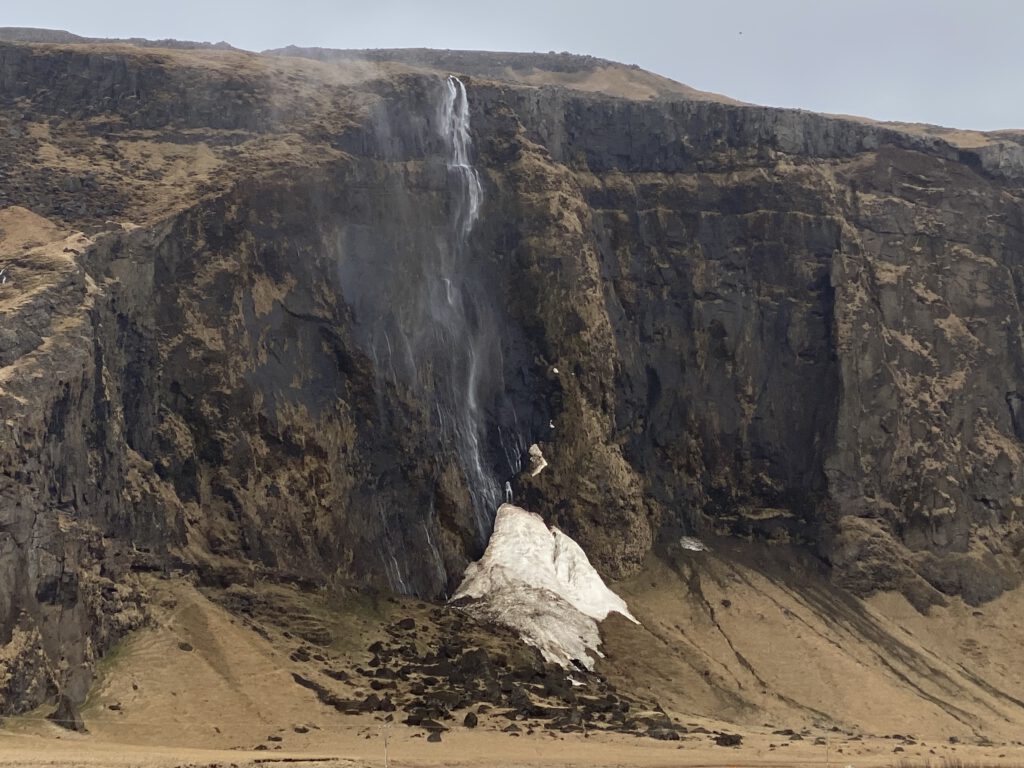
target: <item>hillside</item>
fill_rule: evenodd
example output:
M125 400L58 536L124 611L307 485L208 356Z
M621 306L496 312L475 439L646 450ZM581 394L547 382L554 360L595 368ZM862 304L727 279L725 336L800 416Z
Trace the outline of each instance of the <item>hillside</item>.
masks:
M394 736L423 765L514 741L508 760L530 762L547 743L570 744L557 760L668 763L719 760L721 735L741 732L749 760L818 759L834 738L869 764L885 764L894 753L1018 760L1024 694L1019 643L1024 501L1024 334L1020 309L1024 244L1024 145L1015 133L983 134L743 105L622 64L565 54L287 49L259 54L197 44L152 45L5 29L0 44L0 620L4 643L0 710L17 728L4 736L25 762L57 727L37 720L62 699L83 708L90 744L250 750L284 727L283 748L378 758L359 728L380 728L389 710L351 711L374 690L370 645L412 617L424 641L402 651L411 679L387 688L403 708L433 694L430 715L447 723L444 751L424 758L415 727ZM445 602L486 547L498 504L509 496L576 541L642 625L611 617L601 625L607 657L576 683L500 630ZM508 712L522 735L509 737L497 711L472 732L458 725L481 705ZM477 647L489 648L489 673L450 668ZM534 444L548 463L541 474L526 472ZM447 668L430 641L454 641ZM679 547L684 534L707 543L704 553Z

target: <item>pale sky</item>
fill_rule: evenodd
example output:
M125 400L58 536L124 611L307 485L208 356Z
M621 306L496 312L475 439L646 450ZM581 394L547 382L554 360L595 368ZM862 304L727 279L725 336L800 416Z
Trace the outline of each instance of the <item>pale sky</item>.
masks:
M0 26L30 26L63 29L85 36L167 38L220 41L253 51L293 44L339 48L409 47L586 53L643 67L697 88L760 104L987 130L1024 127L1024 0L505 0L246 0L44 0L11 2L0 9Z

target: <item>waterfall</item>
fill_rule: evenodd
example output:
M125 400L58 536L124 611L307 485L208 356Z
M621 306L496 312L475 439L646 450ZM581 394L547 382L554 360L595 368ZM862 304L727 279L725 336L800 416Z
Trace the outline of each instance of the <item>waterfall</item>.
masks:
M464 84L454 75L446 79L439 112L438 128L447 150L447 167L452 193L452 240L447 259L442 259L439 277L444 292L432 302L439 331L451 367L449 419L441 419L442 429L448 430L453 438L470 492L481 538L485 541L490 532L493 516L501 500L500 484L486 465L482 444L485 434L484 420L481 408L481 390L484 367L499 341L495 328L487 322L492 316L473 292L468 281L469 237L478 218L483 199L483 191L478 172L471 162L472 144L468 98Z
M446 82L439 123L441 134L447 144L449 172L458 178L459 193L462 199L458 203L454 220L456 234L460 241L459 245L464 248L478 216L482 200L482 188L478 174L470 159L472 141L470 131L470 120L468 100L464 84L457 77L449 76Z
M525 447L517 417L505 394L503 350L503 288L494 282L495 264L483 250L475 251L484 199L482 177L475 165L467 88L456 76L436 81L425 110L412 113L407 104L383 105L372 124L382 162L366 163L363 169L380 195L361 219L358 210L346 212L337 233L338 281L353 317L352 330L374 364L377 421L382 435L401 431L414 407L416 429L427 428L432 434L431 448L456 471L470 495L467 517L482 548L490 537L496 512L506 495L505 480L518 472ZM419 588L416 582L429 579L442 588L446 580L441 523L436 509L403 507L395 501L425 479L415 478L401 491L384 484L376 490L380 498L379 523L384 541L378 556L393 590L407 592ZM434 560L425 570L418 559Z

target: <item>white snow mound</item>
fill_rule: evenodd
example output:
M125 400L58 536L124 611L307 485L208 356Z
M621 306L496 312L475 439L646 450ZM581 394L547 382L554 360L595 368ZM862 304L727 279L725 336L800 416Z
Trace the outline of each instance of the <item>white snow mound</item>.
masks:
M608 588L590 563L584 551L575 541L557 529L549 529L539 515L510 504L503 504L498 510L493 533L483 557L467 567L463 581L452 600L471 599L469 610L483 617L514 628L525 642L538 648L547 660L569 667L575 659L589 669L595 663L591 654L599 655L600 636L596 624L614 611L637 623L623 600Z

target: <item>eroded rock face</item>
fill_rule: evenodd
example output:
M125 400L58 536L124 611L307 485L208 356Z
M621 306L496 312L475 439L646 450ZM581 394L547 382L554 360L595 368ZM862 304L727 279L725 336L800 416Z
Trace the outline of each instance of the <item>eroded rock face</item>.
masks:
M591 510L602 496L587 498L587 480L643 490L614 499L613 526L578 507L562 524L608 567L629 567L630 554L647 548L647 525L688 519L721 532L796 537L818 550L836 566L836 577L856 592L901 588L921 606L952 593L977 603L1018 582L1020 471L1018 368L1021 362L1016 259L1022 237L1019 180L988 168L982 157L939 141L812 115L721 105L595 102L559 93L516 93L502 97L510 110L493 114L494 148L513 157L507 176L528 175L516 198L532 202L547 192L547 217L534 207L530 222L539 232L521 248L541 261L535 291L550 298L551 364L574 375L556 377L569 402L580 408L563 434L597 422L606 430L592 443L621 453L627 472L587 471L585 463L564 454L576 441L554 439L548 483L560 483L561 512L581 500ZM585 478L574 498L564 467Z
M450 179L435 123L443 78L393 67L264 59L243 53L134 52L2 44L0 48L0 166L3 204L34 211L27 240L1 221L8 283L0 287L0 620L4 638L37 636L16 672L24 691L5 694L8 710L61 691L80 701L95 657L143 618L132 569L191 570L218 584L266 576L319 583L335 577L426 596L445 596L482 548L465 473L433 402L399 352L384 359L377 328L410 328L409 296L451 225ZM517 500L572 536L606 578L632 574L652 547L684 530L798 540L831 562L835 578L856 593L900 588L922 608L952 594L983 602L1019 580L1024 422L1018 254L1024 252L1019 143L993 136L968 149L941 134L915 133L809 114L671 97L644 101L466 78L484 203L468 244L473 256L465 278L499 330L480 405L487 425L482 453L495 475L511 479ZM534 442L549 464L536 478L521 473Z

